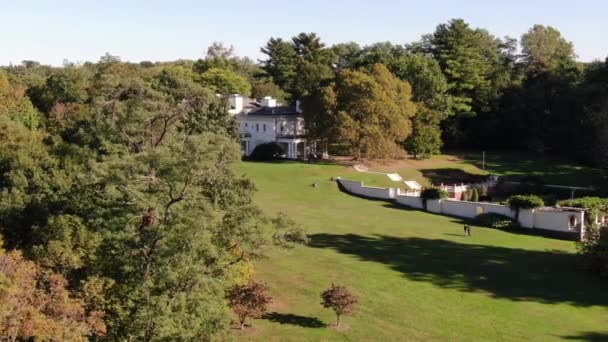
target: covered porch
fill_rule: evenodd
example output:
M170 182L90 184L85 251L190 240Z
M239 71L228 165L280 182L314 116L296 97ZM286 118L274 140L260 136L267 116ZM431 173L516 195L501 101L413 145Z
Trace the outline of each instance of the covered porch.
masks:
M286 157L290 159L305 159L310 152L305 139L298 138L296 139L278 138L277 143L282 147L285 152Z

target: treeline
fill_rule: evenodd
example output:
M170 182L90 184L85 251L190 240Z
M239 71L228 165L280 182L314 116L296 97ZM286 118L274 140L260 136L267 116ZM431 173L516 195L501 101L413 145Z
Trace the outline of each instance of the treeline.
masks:
M265 73L292 99L303 99L308 128L313 137L331 142L346 142L353 145L354 152L373 157L390 156L397 146L404 147L413 154L435 154L441 145L452 148L515 149L554 153L595 166L608 166L608 62L578 63L572 46L555 28L536 25L518 40L507 37L500 39L483 29L474 28L462 20L456 19L438 26L434 32L411 44L399 45L380 43L362 47L355 43L349 43L325 46L317 35L301 33L290 40L272 37L261 50L268 57L261 63ZM378 97L374 90L388 86L388 75L378 78L379 64L383 65L395 78L408 84L397 87L416 104L414 112L406 105L401 113L394 112L393 104L403 105L399 100ZM368 77L377 79L375 85ZM396 124L398 133L393 133Z
M305 239L301 229L283 215L268 218L252 201L254 184L233 171L232 164L240 159L238 127L215 92L244 92L253 84L244 76L252 63L223 55L214 56L213 46L208 57L197 62L153 63L134 64L121 62L117 57L106 55L99 62L53 68L26 61L22 65L0 68L0 242L0 340L51 340L72 341L103 338L111 340L206 340L226 333L231 320L225 291L235 285L247 283L253 271L252 261L264 255L271 246L288 247Z

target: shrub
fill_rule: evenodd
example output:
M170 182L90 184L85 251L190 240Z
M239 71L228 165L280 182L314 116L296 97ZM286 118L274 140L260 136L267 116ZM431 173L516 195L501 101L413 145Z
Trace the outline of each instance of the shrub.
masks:
M577 242L577 248L584 268L590 272L602 278L608 278L608 229L598 227L595 223L591 226L587 227L584 238L581 241Z
M471 197L471 201L474 202L479 202L479 192L477 188L474 188L470 191L472 192Z
M270 142L258 145L257 145L249 157L251 160L262 161L269 161L279 159L285 153L282 147L278 143L274 142Z
M560 206L565 207L584 208L593 211L597 210L599 214L600 213L608 212L608 199L604 198L596 197L581 197L581 198L566 200L559 201L557 204Z
M431 188L427 188L421 191L421 198L424 200L434 200L447 198L449 196L448 192L440 188L433 187Z
M533 195L515 195L507 198L507 204L510 208L516 212L516 215L518 218L520 209L533 209L538 208L544 206L544 201L540 197Z
M540 197L533 195L515 195L507 198L507 205L513 210L517 211L520 209L533 209L538 208L544 206L544 201Z
M335 143L333 144L329 144L328 147L328 152L330 155L341 156L348 156L352 155L352 148L350 144L339 143Z
M476 225L482 226L499 229L503 229L518 228L520 227L519 223L510 217L494 213L484 213L475 217L474 221Z

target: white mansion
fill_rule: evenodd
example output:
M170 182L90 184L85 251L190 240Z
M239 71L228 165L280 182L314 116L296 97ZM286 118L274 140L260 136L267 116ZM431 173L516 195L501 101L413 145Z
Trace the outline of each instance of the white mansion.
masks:
M240 128L242 152L244 156L249 156L257 145L270 142L276 142L283 148L286 158L304 158L312 151L306 145L304 121L298 102L294 105L290 106L277 105L277 101L269 96L264 97L261 102L236 94L228 95L230 108L229 113L236 116Z

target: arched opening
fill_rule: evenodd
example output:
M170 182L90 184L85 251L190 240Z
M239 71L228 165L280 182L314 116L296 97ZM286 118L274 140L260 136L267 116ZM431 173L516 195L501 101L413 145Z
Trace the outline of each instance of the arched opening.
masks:
M568 223L569 229L574 229L576 228L578 223L575 215L570 215L568 219Z

